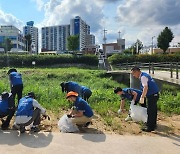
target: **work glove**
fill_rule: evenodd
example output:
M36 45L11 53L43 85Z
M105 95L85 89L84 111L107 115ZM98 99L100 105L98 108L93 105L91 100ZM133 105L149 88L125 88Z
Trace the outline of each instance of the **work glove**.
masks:
M120 108L117 113L120 114L121 114L122 110Z
M133 101L132 99L131 104L133 104L134 106L135 102L134 99Z
M140 104L144 104L144 98L141 97L139 101Z

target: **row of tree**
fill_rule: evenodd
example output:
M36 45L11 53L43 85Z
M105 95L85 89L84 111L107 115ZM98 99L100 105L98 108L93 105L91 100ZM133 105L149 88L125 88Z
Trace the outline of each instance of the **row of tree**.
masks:
M157 39L157 47L163 50L163 52L164 54L169 47L169 44L173 39L174 38L173 33L170 28L166 27L165 28L158 36ZM124 51L124 53L129 54L139 54L141 49L143 48L143 44L138 38L137 41L129 48Z

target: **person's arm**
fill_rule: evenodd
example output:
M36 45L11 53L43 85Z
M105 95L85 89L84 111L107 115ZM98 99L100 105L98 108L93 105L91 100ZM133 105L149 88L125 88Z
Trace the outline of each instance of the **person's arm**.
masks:
M126 100L122 99L120 105L120 109L123 110L124 110L125 101Z
M72 115L74 117L82 117L83 115L83 111L77 111L76 114Z
M142 94L140 99L140 103L143 104L144 103L144 99L146 96L148 89L148 78L144 76L142 76L141 79L141 81L143 88Z
M138 92L132 91L131 92L132 96L133 94L133 99L131 99L135 102L138 94L136 93Z
M39 108L41 110L41 114L45 114L46 112L46 111L34 98L33 100L33 105L35 108Z

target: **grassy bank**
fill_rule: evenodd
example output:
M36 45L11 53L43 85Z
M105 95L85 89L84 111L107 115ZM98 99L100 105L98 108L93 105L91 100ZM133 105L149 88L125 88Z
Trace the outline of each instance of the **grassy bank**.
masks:
M121 86L122 88L127 87L126 85L117 83L117 82L112 80L111 77L105 77L103 70L85 69L76 68L70 67L72 68L43 68L45 69L39 68L34 69L26 68L19 68L18 71L22 73L24 84L24 88L23 95L27 94L30 91L34 91L36 95L36 98L39 102L43 106L49 110L57 114L63 110L65 110L69 108L71 104L65 99L65 94L61 92L61 88L60 88L59 84L64 81L75 81L82 85L84 85L88 87L92 90L93 94L89 100L90 104L95 111L97 113L102 116L105 121L107 125L114 125L115 122L113 117L117 117L117 111L119 108L119 97L113 93L113 89L117 86ZM180 93L178 89L170 86L164 86L158 105L161 110L168 113L176 113L180 114L179 103L180 97ZM6 75L8 69L0 69L0 92L5 91L9 91L9 83L7 73ZM116 128L119 127L116 123Z

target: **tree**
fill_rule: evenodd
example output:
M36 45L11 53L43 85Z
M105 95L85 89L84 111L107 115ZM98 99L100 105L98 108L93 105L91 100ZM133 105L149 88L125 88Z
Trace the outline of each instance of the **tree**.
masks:
M164 54L169 47L169 44L172 40L174 37L172 32L171 29L170 29L167 27L165 27L165 28L159 35L157 39L157 46L164 51L163 52Z
M28 34L26 36L25 34L26 46L26 51L29 51L30 53L31 49L31 45L32 41L31 36L32 35Z
M133 51L133 54L139 54L141 49L143 48L143 46L142 42L138 39L137 40L130 48L132 53ZM138 52L137 49L137 44L138 46Z
M8 50L9 52L13 46L13 45L10 39L9 38L5 38L3 42L0 43L0 47L4 48L5 52L6 54Z
M79 35L72 35L67 38L68 44L67 43L68 50L73 51L78 50L79 44Z

